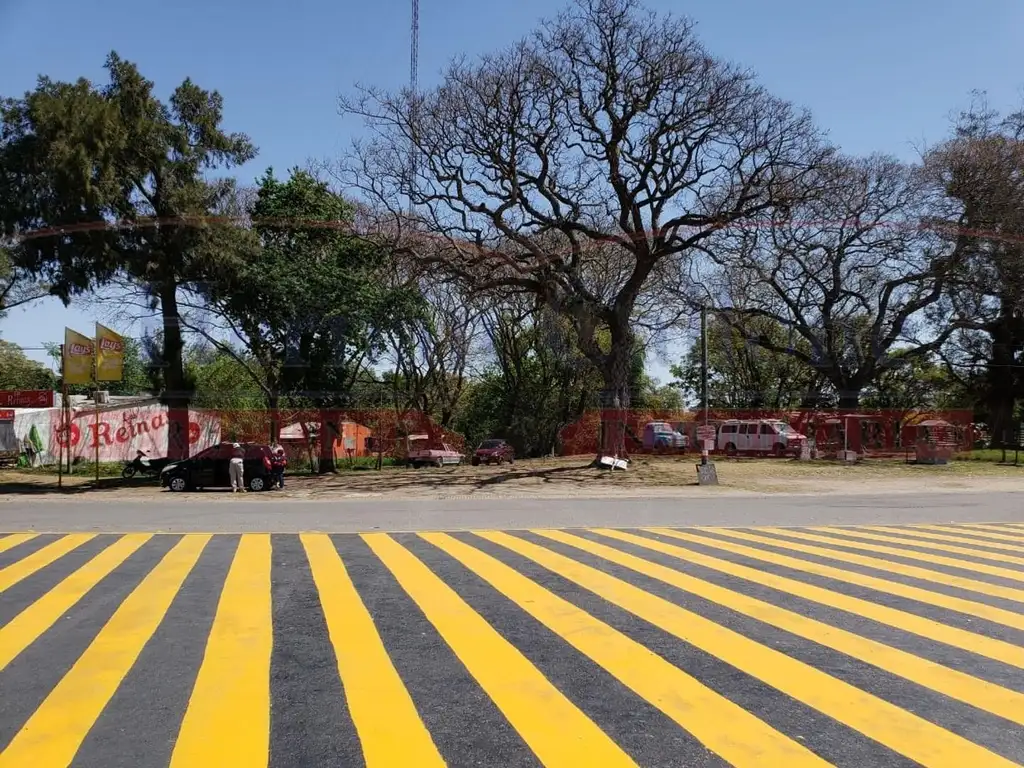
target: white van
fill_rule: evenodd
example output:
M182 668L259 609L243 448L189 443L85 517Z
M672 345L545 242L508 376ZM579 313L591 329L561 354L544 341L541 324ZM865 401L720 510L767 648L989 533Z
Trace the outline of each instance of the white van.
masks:
M769 453L779 456L799 454L806 437L781 420L763 419L759 420L731 420L723 422L719 428L716 447L730 456L739 453Z

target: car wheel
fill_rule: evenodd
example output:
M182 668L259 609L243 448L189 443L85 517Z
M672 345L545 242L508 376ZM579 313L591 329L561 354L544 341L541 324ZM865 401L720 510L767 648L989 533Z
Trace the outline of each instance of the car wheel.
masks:
M121 474L122 478L127 479L131 479L136 473L136 467L133 465L127 465L123 470Z
M504 458L499 456L496 463L500 466L503 465L504 461Z
M737 449L735 443L728 443L725 448L726 455L731 456L735 456L737 453Z
M437 459L436 463L436 467L439 468L443 468L444 464L444 463L443 459Z
M266 489L267 485L265 478L261 476L255 476L249 479L248 486L250 491L258 493Z
M188 490L188 483L186 477L179 475L177 475L169 479L168 488L174 492L182 492Z
M773 452L776 457L784 457L786 453L786 448L784 444L780 443L776 443L773 447Z

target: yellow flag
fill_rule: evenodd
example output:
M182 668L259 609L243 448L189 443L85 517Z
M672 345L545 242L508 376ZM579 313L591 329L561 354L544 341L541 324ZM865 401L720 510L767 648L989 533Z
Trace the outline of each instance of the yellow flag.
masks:
M97 323L96 328L96 381L119 381L123 380L124 358L124 340L122 336L107 328Z
M63 361L63 380L66 385L90 384L93 380L94 344L92 339L69 328L66 328Z

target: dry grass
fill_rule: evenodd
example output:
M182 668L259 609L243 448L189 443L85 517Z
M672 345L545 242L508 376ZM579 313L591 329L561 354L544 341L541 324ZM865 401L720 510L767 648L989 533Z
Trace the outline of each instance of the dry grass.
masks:
M986 462L956 462L943 466L912 466L898 460L875 460L847 466L835 462L758 459L717 459L716 464L721 486L697 488L694 456L678 457L637 457L626 471L608 471L589 467L589 457L567 457L521 461L510 467L477 467L465 466L434 469L385 468L381 471L351 471L325 476L289 476L286 490L246 498L275 499L368 498L533 497L559 497L641 495L666 496L742 493L773 494L907 493L950 490L1024 490L1024 467L1003 466ZM136 498L164 493L151 482L108 480L93 490L91 477L83 473L64 478L65 494L98 493L111 498ZM4 470L0 475L0 495L54 495L57 491L55 476ZM231 498L231 494L212 491L175 497L185 499Z

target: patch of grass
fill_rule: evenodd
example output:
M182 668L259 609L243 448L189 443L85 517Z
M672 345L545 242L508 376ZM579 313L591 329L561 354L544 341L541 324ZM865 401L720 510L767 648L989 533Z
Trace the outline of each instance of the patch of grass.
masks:
M1001 449L980 449L956 454L955 461L976 462L1001 463L1005 462L1013 464L1018 454L1014 450L1008 449L1005 452ZM1024 451L1020 451L1018 460L1020 463L1024 463Z

